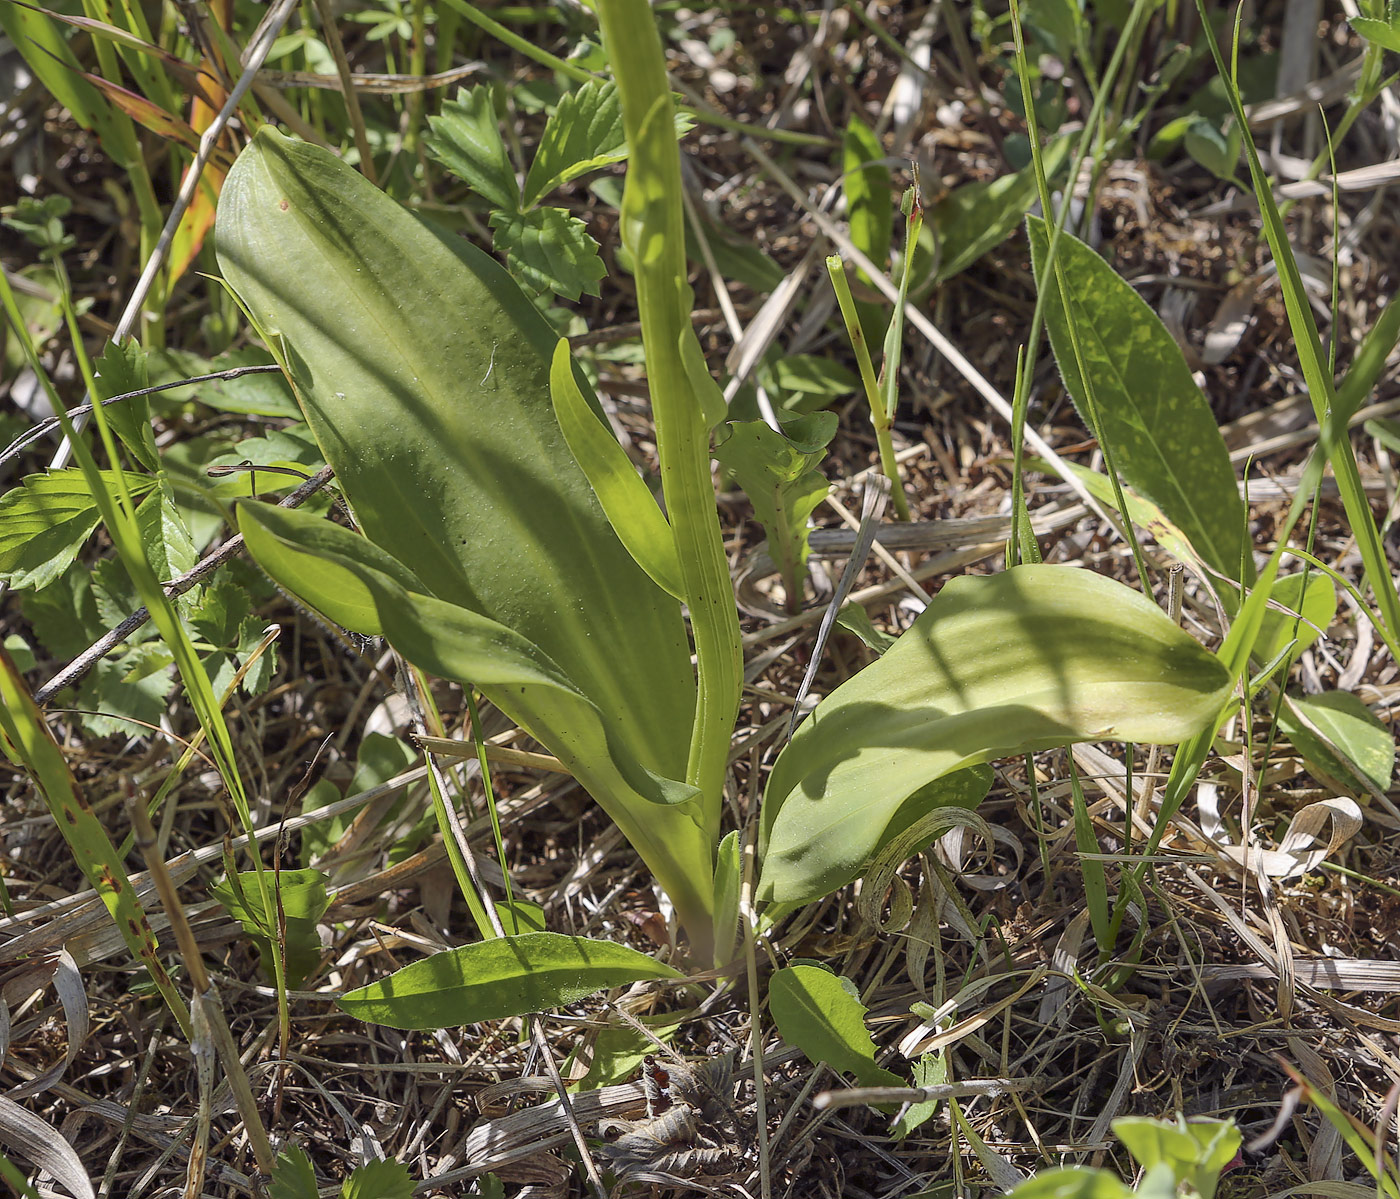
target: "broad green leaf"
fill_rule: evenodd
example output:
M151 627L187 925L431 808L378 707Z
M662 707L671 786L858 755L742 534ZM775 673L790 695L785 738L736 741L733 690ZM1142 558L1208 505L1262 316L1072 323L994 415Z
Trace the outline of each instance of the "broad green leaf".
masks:
M429 118L430 131L425 139L429 150L447 169L467 183L495 208L514 213L520 210L520 191L500 130L490 85L479 84L469 89L460 89L456 100L444 104L440 115Z
M510 903L500 899L495 902L496 911L502 922L503 929L508 933L542 932L547 930L543 908L527 900L516 898Z
M838 422L836 413L819 413L786 421L780 433L761 421L727 424L723 438L715 447L715 457L736 476L767 536L769 554L782 576L791 607L800 605L809 548L808 518L827 493L830 484L815 466L823 459Z
M16 590L41 590L63 575L99 522L98 510L79 468L67 469L29 476L0 499L0 575ZM154 484L153 478L128 472L125 479L134 497L145 494ZM105 485L113 486L112 472L102 472Z
M490 216L495 248L505 256L507 266L512 274L537 292L549 291L576 302L583 293L599 295L598 281L605 276L606 270L598 254L598 243L588 234L586 223L560 208L546 207L519 214L497 211Z
M240 872L236 880L226 878L211 885L210 892L241 924L259 949L265 974L270 978L275 977L271 958L274 942L285 955L287 985L298 988L320 961L322 951L316 926L329 904L326 875L316 869L265 872L266 883L274 892L273 902L280 907L283 919L279 923L277 905L269 911L264 904L257 871Z
M1280 715L1280 725L1313 771L1327 781L1353 789L1361 779L1364 789L1384 794L1389 788L1393 774L1396 746L1393 732L1354 694L1342 690L1300 698L1291 697Z
M1336 586L1328 576L1319 570L1279 577L1273 584L1270 597L1273 602L1304 618L1300 621L1290 614L1271 608L1265 611L1258 638L1253 649L1253 656L1260 662L1268 663L1291 642L1297 641L1292 653L1295 657L1325 634L1335 616L1337 608Z
M119 733L146 738L157 728L166 708L166 699L176 685L172 675L159 672L145 672L147 648L138 646L122 656L100 660L79 687L77 706L83 710L79 720L93 736L103 737Z
M1229 674L1221 664L1146 598L1117 582L1067 566L1025 565L995 575L962 577L949 583L888 653L826 696L780 754L768 779L762 813L760 896L776 902L800 902L819 897L848 880L872 852L907 798L932 781L968 766L1077 741L1115 740L1176 744L1213 722L1229 692Z
M800 1049L812 1062L825 1064L838 1071L852 1075L865 1086L905 1086L905 1080L875 1064L875 1046L864 1024L866 1008L833 972L815 965L795 965L777 970L768 983L769 1010L784 1040Z
M513 630L469 610L411 590L376 564L379 552L366 539L303 512L264 504L239 504L240 526L251 554L284 588L329 599L325 614L336 620L340 597L415 664L439 676L474 685L551 750L610 815L673 897L684 896L695 883L687 872L698 857L708 866L710 849L697 822L694 788L652 771L632 753L603 712L541 650ZM705 894L701 906L708 912L711 897Z
M852 115L843 139L842 150L842 182L846 199L846 212L852 242L879 268L883 269L888 265L892 236L895 199L888 168L880 163L886 154L877 136L858 116ZM870 282L864 271L857 271L863 282Z
M551 364L550 385L555 414L573 457L584 472L611 525L633 558L662 589L677 599L683 598L680 568L670 526L652 494L601 416L587 403L576 378L567 339L560 339Z
M1133 1199L1134 1191L1109 1170L1080 1167L1062 1167L1039 1172L1007 1193L1006 1199Z
M1086 422L1085 386L1070 343L1067 321L1073 319L1104 433L1124 484L1155 503L1172 523L1181 529L1198 555L1216 571L1238 580L1242 567L1252 582L1243 505L1229 456L1208 403L1196 385L1179 348L1156 314L1116 272L1084 243L1065 232L1059 239L1057 251L1069 293L1067 314L1052 273L1045 302L1046 325L1066 387ZM1038 275L1047 252L1047 230L1042 218L1028 218L1033 262Z
M176 403L198 402L213 409L232 413L300 419L301 414L284 377L278 373L256 372L174 388L160 394L163 402ZM245 347L227 352L211 360L190 352L171 349L153 352L148 361L154 382L167 382L190 377L272 364L272 357L262 348Z
M445 1028L550 1010L573 1003L595 992L645 979L674 979L682 977L675 969L619 944L547 932L537 932L499 938L440 952L404 967L386 978L341 996L337 1005L357 1019L400 1029L417 1030Z
M269 1190L269 1199L318 1199L318 1187L313 1167L305 1152L295 1143L288 1141L280 1152L272 1172Z
M96 397L105 400L117 395L143 389L149 385L145 353L134 339L119 345L109 341L93 365L98 384ZM105 406L104 413L109 424L139 465L153 473L161 468L150 422L149 397L138 396Z
M1238 124L1227 117L1223 128L1214 121L1196 114L1187 126L1183 135L1183 146L1192 159L1223 180L1232 181L1239 162L1243 139Z
M1355 31L1367 41L1385 50L1400 53L1400 18L1393 23L1374 18L1357 16L1348 18L1349 23Z
M547 195L572 180L592 171L624 159L627 153L620 103L615 84L591 79L576 91L563 96L548 120L526 178L522 208L528 211Z
M341 1193L342 1199L411 1199L415 1187L408 1169L404 1164L392 1159L379 1159L365 1164L355 1169L342 1185Z
M799 354L778 356L776 360L766 366L773 387L785 395L799 395L828 401L849 396L861 390L860 378L841 363L824 356Z
M921 244L926 249L936 243L937 259L934 282L943 282L962 272L1012 235L1038 196L1033 166L1026 166L1021 170L989 181L968 183L954 189L931 205ZM1044 150L1045 169L1052 181L1066 161L1071 139L1061 137Z

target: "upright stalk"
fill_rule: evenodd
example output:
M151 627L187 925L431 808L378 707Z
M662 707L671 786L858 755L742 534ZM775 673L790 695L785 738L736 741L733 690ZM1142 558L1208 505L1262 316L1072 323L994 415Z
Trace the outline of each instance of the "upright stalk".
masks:
M674 106L654 17L646 0L599 0L598 9L604 44L615 74L630 153L622 212L622 239L632 256L655 425L664 499L676 542L697 657L698 696L686 781L700 788L709 843L717 845L723 782L741 682L742 661L737 614L719 526L710 467L709 431L723 413L717 387L707 374L690 319L680 158L674 128Z

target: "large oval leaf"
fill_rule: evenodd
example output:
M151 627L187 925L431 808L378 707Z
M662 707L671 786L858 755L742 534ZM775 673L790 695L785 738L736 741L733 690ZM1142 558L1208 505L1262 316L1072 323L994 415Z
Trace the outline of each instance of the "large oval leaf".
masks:
M357 1019L405 1030L438 1029L549 1010L575 1002L598 991L644 979L671 979L683 977L676 970L623 945L547 932L536 932L498 938L438 953L408 965L388 977L341 996L338 1006Z
M948 584L888 653L827 696L778 757L767 785L762 814L760 895L767 900L804 903L846 883L878 846L907 799L925 784L968 765L1076 741L1112 739L1174 744L1194 734L1215 717L1229 692L1229 674L1221 664L1138 592L1090 572L1066 566L1026 565L996 575L960 578Z
M264 128L235 163L221 194L216 244L223 274L275 347L281 344L305 415L368 537L399 559L434 596L510 627L541 649L591 699L640 761L659 774L678 778L685 772L696 693L679 606L648 579L618 541L562 437L550 404L549 364L556 338L536 309L499 265L475 248L418 220L329 153Z
M1103 434L1123 482L1154 502L1207 564L1231 579L1252 582L1253 564L1248 551L1246 518L1233 467L1209 404L1195 383L1182 352L1158 316L1098 254L1068 233L1062 233L1055 248L1071 299L1064 305L1054 275L1048 280L1045 308L1047 329L1066 388L1087 424L1084 372L1088 374ZM1033 216L1027 220L1033 259L1038 274L1045 262L1048 240L1045 222ZM1082 373L1069 336L1071 321L1085 366Z

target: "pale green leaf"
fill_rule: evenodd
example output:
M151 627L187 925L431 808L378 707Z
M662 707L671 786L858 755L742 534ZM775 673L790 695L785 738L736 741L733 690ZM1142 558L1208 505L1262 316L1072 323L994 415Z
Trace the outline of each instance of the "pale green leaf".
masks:
M1396 751L1395 735L1355 694L1343 691L1332 691L1302 698L1291 697L1280 715L1280 726L1303 756L1312 771L1326 781L1342 785L1347 789L1364 789L1384 794L1389 788L1393 774Z
M490 85L479 84L469 89L460 89L456 100L444 104L440 115L428 118L430 130L425 140L429 150L447 169L467 183L495 208L515 212L520 208L519 186L501 135Z
M503 937L441 952L407 965L386 978L339 997L338 1006L357 1019L396 1028L418 1030L445 1028L550 1010L573 1003L596 992L645 979L674 979L682 976L674 969L627 947L613 943L546 932Z
M1113 1121L1112 1130L1142 1167L1149 1171L1157 1167L1166 1167L1173 1185L1167 1189L1170 1195L1175 1193L1175 1184L1185 1183L1204 1199L1213 1199L1221 1171L1233 1160L1242 1143L1241 1133L1232 1121L1201 1119L1188 1122L1180 1117L1174 1122L1143 1117L1125 1117Z
M830 971L815 965L795 965L775 971L768 985L769 1010L784 1040L800 1049L812 1062L825 1064L869 1086L905 1086L905 1080L875 1064L875 1046L865 1025L866 1007L842 985L842 980Z
M947 1084L950 1078L946 1050L933 1053L925 1053L914 1063L912 1085L916 1087L932 1087ZM898 1117L891 1129L891 1136L897 1140L901 1140L913 1133L936 1114L941 1104L940 1100L928 1100L910 1104Z
M741 846L739 830L731 830L722 840L717 850L714 886L714 924L715 936L714 961L717 968L728 964L734 953L740 915L740 895L742 868Z
M818 898L848 880L875 848L906 799L931 782L969 765L1078 741L1117 740L1172 744L1185 740L1213 721L1229 692L1229 674L1221 664L1145 597L1112 580L1072 567L1028 564L992 576L966 576L949 582L890 651L826 697L779 755L766 787L762 816L760 896L784 903Z
M683 598L680 568L671 528L660 508L624 450L601 417L586 400L576 378L567 339L559 339L551 366L550 387L556 417L574 458L584 472L611 525L633 558L662 589L678 599Z
M1325 634L1335 616L1337 609L1336 585L1324 572L1315 571L1280 577L1274 582L1270 595L1272 601L1288 611L1270 608L1264 613L1258 638L1252 652L1257 661L1268 663L1291 642L1297 642L1291 652L1295 657ZM1288 613L1297 613L1301 620Z
M1134 1191L1109 1170L1080 1167L1063 1167L1041 1171L1009 1192L1005 1199L1133 1199Z
M1357 16L1348 19L1353 29L1367 41L1385 50L1400 53L1400 18L1393 23L1374 18Z
M535 208L523 214L496 211L491 214L490 223L495 232L494 245L505 256L507 267L514 276L536 291L550 291L576 302L582 294L599 295L598 281L606 275L606 269L597 253L598 244L588 233L584 222L559 207Z
M100 520L97 508L78 467L29 476L0 498L0 576L17 590L41 590L65 573ZM134 498L144 495L154 484L153 478L129 472L124 476ZM102 479L109 488L116 486L113 472L105 471Z
M1227 577L1249 582L1253 572L1246 539L1246 521L1233 467L1214 417L1175 341L1150 306L1087 245L1065 232L1056 245L1069 294L1067 314L1053 273L1050 277L1045 305L1046 325L1066 387L1086 422L1085 385L1069 339L1068 320L1074 322L1102 428L1123 483L1154 502L1183 533L1204 562ZM1033 261L1038 274L1044 264L1048 239L1044 220L1028 218Z
M627 150L617 89L611 81L591 80L562 98L547 122L526 179L522 207L528 211L544 197L573 179L626 158Z
M322 953L316 926L329 904L326 875L316 869L265 871L263 875L273 903L271 910L264 903L257 871L240 872L236 881L226 878L211 885L210 892L240 923L258 948L264 973L269 979L276 978L271 959L274 943L285 956L286 976L288 986L299 987L320 961Z

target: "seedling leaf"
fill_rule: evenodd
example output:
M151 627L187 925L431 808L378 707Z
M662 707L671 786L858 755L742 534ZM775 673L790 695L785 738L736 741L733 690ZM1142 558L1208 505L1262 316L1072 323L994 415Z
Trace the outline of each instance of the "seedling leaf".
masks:
M447 169L467 183L495 208L514 213L520 210L520 191L500 131L490 86L480 84L468 89L460 89L456 100L445 103L439 116L429 118L430 131L425 140L430 151Z
M543 198L566 183L587 173L624 159L627 153L620 103L616 87L612 82L589 80L576 91L563 96L547 122L525 182L523 208L529 211Z

